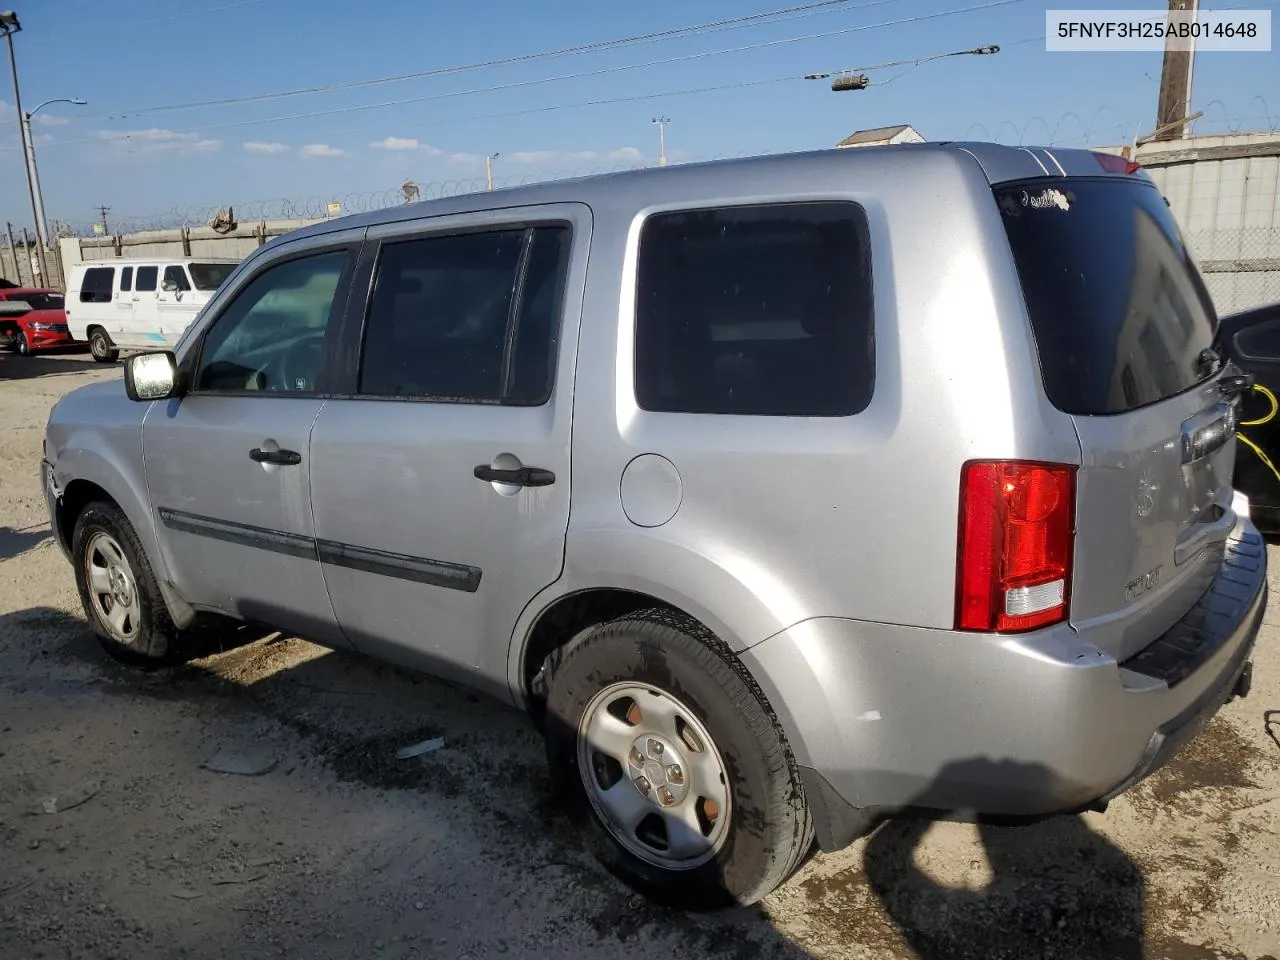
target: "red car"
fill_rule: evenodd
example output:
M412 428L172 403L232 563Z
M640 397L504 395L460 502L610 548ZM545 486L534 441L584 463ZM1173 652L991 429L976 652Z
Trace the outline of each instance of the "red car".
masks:
M62 292L48 289L27 289L15 287L0 288L0 346L24 355L40 349L72 346L76 343L69 334Z

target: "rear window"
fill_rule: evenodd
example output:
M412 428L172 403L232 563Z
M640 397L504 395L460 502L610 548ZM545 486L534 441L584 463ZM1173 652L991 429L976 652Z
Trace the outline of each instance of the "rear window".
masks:
M1148 182L1116 179L1041 180L996 188L996 197L1012 250L1033 329L1045 388L1051 402L1063 412L1081 415L1116 414L1148 405L1185 391L1215 372L1200 362L1201 352L1212 346L1218 321L1212 301L1163 196Z
M27 303L34 310L59 310L64 308L64 299L61 294L47 293L23 293L21 294L12 294L7 296L8 301Z
M866 217L861 207L849 202L818 202L718 208L653 215L641 231L638 265L635 390L638 404L643 410L684 413L828 417L853 415L868 407L874 378L871 268Z
M191 262L188 266L192 282L197 290L204 291L215 291L222 284L238 264L226 263L207 263Z

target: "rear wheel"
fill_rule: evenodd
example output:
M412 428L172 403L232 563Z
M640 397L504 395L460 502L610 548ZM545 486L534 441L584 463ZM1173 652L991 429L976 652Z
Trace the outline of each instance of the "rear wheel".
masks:
M814 833L796 769L779 728L754 681L728 650L696 622L671 612L653 609L581 633L564 650L549 679L546 732L549 764L559 798L589 849L619 879L653 899L684 909L703 910L756 902L790 877L811 846Z
M137 666L158 666L179 661L186 650L181 636L175 628L162 598L151 567L132 526L118 507L106 501L97 501L86 506L77 519L73 535L72 550L77 585L89 624L108 654L121 662Z
M89 334L90 351L95 361L104 363L115 362L118 357L118 351L104 330L95 327Z

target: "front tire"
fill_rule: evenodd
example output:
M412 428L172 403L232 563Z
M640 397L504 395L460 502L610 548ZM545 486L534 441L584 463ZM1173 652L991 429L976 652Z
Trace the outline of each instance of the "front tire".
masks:
M86 506L77 518L72 539L72 552L77 586L89 625L107 653L116 660L132 666L155 667L170 664L182 659L185 649L162 598L150 564L131 524L118 507L106 501L97 501Z
M95 362L108 363L116 362L118 356L118 350L111 341L105 331L100 328L94 328L89 335L89 344L91 353Z
M21 330L16 334L14 350L17 354L23 356L29 356L32 351L31 345L26 331Z
M758 901L784 882L795 870L814 842L812 823L795 764L782 733L759 688L729 650L699 624L675 612L655 608L580 633L563 651L549 681L545 736L552 781L561 803L591 852L620 880L653 900L686 910L709 910Z

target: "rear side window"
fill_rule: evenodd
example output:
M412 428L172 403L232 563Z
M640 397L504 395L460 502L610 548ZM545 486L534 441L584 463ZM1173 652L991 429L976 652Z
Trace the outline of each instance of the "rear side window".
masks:
M83 275L79 297L81 303L110 303L113 297L114 268L108 267L88 268Z
M135 290L143 292L148 292L155 291L157 287L158 267L154 266L142 266L137 269Z
M381 252L372 300L366 322L359 385L360 394L446 401L538 405L549 399L559 333L563 284L567 272L570 230L558 225L431 237L385 244Z
M641 231L638 268L635 391L639 406L648 411L746 415L833 417L857 414L869 405L874 385L873 295L867 221L861 207L847 202L812 202L710 209L654 215Z
M133 270L132 266L121 268L120 290L123 292L129 292L132 290Z
M1044 385L1050 401L1063 412L1080 415L1117 414L1152 404L1187 390L1215 372L1199 360L1202 352L1212 346L1218 322L1213 304L1170 211L1156 187L1142 181L1115 178L1036 181L996 188L996 197L1014 257L1035 338Z

